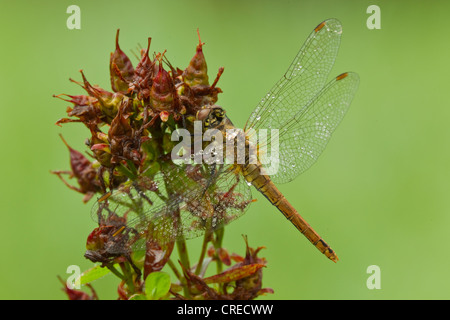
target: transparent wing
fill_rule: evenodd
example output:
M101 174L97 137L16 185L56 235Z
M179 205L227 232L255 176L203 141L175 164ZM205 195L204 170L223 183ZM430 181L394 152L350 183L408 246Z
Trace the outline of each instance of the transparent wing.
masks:
M245 129L251 128L256 129L261 128L274 129L282 127L284 123L304 108L309 102L322 89L326 82L330 71L334 63L338 51L342 29L340 21L333 19L329 19L318 25L309 36L304 44L296 56L285 74L265 96L252 113L247 122Z
M278 154L268 155L261 154L261 161L269 164L265 165L276 166L275 174L270 177L275 183L283 183L291 181L297 176L312 166L325 148L333 132L341 121L347 111L359 85L359 76L355 73L345 73L340 75L326 85L314 99L302 110L293 117L279 130L278 135L279 139ZM267 145L267 150L271 150L273 139Z
M145 248L145 244L148 239L156 240L160 243L168 243L182 238L187 239L193 238L222 227L244 214L248 206L252 201L251 190L244 180L243 176L234 170L233 166L219 165L190 164L186 165L173 165L164 164L164 168L155 177L149 178L144 177L120 189L106 200L95 205L92 211L94 218L107 223L112 220L111 217L121 217L126 228L136 235L133 246L134 251Z

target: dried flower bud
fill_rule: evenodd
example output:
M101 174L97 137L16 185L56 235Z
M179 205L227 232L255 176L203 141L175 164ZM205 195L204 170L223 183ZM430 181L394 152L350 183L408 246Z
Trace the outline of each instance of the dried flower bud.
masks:
M87 95L57 95L61 99L72 104L65 110L70 118L60 119L57 123L81 122L90 130L90 136L86 143L96 161L92 163L79 152L69 147L72 171L55 172L69 187L86 195L85 200L95 193L103 194L98 201L98 226L87 237L85 257L106 266L122 280L118 288L119 299L143 296L144 283L140 279L142 268L145 279L149 274L161 270L168 262L174 247L174 239L167 239L176 231L165 229L178 227L179 220L167 215L167 221L161 224L158 216L158 227L151 226L152 222L142 229L133 224L135 220L126 221L129 213L142 204L134 196L134 189L152 191L156 197L149 197L140 191L137 196L145 199L150 206L158 206L171 199L169 186L161 188L161 183L156 176L162 170L163 176L175 142L171 140L171 133L178 128L193 129L193 123L200 109L214 105L221 90L216 86L224 68L220 68L213 83L209 85L206 62L200 37L195 54L185 70L172 66L162 52L149 57L151 38L148 38L148 46L140 52L139 62L135 69L127 55L119 47L119 29L116 34L115 51L110 55L109 67L112 92L90 84L81 70L82 82L71 81L79 85L86 91ZM187 252L181 248L182 274L176 272L186 297L172 285L170 292L176 299L192 298L197 299L252 299L263 293L274 292L270 289L262 289L262 270L265 265L265 260L256 256L261 248L255 250L247 246L246 257L231 254L220 246L221 241L214 241L214 237L221 238L218 232L207 236L204 243L213 242L215 247L207 251L210 258L205 258L204 250L194 272L189 266ZM253 200L245 200L233 187L226 191L215 190L209 196L215 198L221 204L210 209L212 204L197 198L186 202L185 210L195 212L203 221L208 221L211 214L226 218L225 223L236 218L237 214L227 212L228 207L240 212ZM203 186L205 182L205 173L199 166L187 166L183 172L189 180ZM218 271L225 265L232 267L205 278L206 269L211 262L218 264ZM128 193L134 205L126 206L128 198L109 198L115 189ZM76 177L79 187L70 186L62 178L62 173ZM66 291L74 298L90 298L87 294L74 291ZM184 197L182 185L176 187L175 194ZM195 228L204 222L193 221L189 228ZM115 271L116 262L121 269ZM145 245L145 256L141 251ZM136 219L132 213L130 219Z
M160 62L158 71L156 75L153 79L153 84L150 93L152 110L160 112L161 111L172 111L174 108L174 97L175 91L171 76L162 66L162 63Z
M146 243L146 251L144 265L144 279L152 272L159 271L163 268L168 261L173 250L174 246L174 242L163 243L159 243L156 239L148 239Z
M100 120L101 114L101 110L99 106L98 100L94 97L82 95L75 96L69 95L62 94L62 95L53 95L55 97L68 102L74 104L74 108L68 107L67 109L67 113L69 117L76 117L80 119L78 120L63 118L57 121L57 126L63 123L74 122L83 122L89 129L96 126L102 121ZM72 99L69 100L61 97L64 95Z
M244 277L236 281L236 286L233 294L236 299L248 300L256 298L259 295L267 293L273 293L273 290L269 288L262 289L262 270L260 267L256 272L246 277ZM266 263L266 259L257 257L257 255L261 249L265 247L259 247L256 249L250 248L248 245L247 239L245 236L244 238L246 245L246 255L242 262L234 266L240 268L251 265L260 265L264 266Z
M126 218L120 217L112 213L105 221L100 221L99 226L92 231L89 235L86 242L86 250L85 257L93 262L100 262L104 265L122 258L122 260L130 259L129 245L130 241L133 241L130 236L130 230L125 227L126 222Z
M110 162L115 165L125 159L131 160L137 165L139 165L141 157L139 151L139 139L135 139L135 132L131 126L129 117L124 112L131 101L125 99L122 103L116 116L111 123L111 126L108 132L108 139L110 143L112 157Z
M91 291L91 295L90 295L83 291L69 288L66 282L63 281L61 277L58 276L58 278L63 285L64 286L62 290L67 294L69 300L98 300L98 296L93 288L90 284L87 284L87 285Z
M207 252L208 256L214 258L218 259L223 263L228 266L232 265L231 264L231 258L228 252L225 248L219 248L215 249L212 245L208 250Z
M120 91L125 92L129 89L129 84L133 79L134 74L134 70L131 62L127 55L120 49L119 42L119 28L116 34L116 48L114 53L111 53L110 60L110 72L111 86L114 92L118 92Z
M99 138L99 133L101 133L98 128L97 130L91 130L91 138L89 141L89 146L94 155L95 158L103 167L110 168L112 167L111 158L111 150L109 144L104 142L104 140Z
M150 95L150 91L152 84L153 78L158 71L158 69L156 66L156 60L151 61L149 57L149 51L151 40L151 38L148 38L148 45L147 49L143 51L141 55L141 59L136 67L134 76L132 84L129 86L132 91L138 92L137 97L139 99L148 102Z
M205 58L203 53L202 46L205 44L201 42L199 31L197 29L199 39L199 43L197 46L196 52L194 56L191 60L188 67L184 71L182 76L185 83L191 87L195 87L199 86L201 87L205 87L209 86L209 81L207 71L207 66Z
M62 140L69 150L70 156L70 161L71 171L68 172L64 171L52 171L52 173L56 174L69 188L78 192L85 194L83 201L88 202L93 195L100 190L100 185L97 178L97 173L92 164L84 155L70 147L61 134L60 136ZM62 176L62 174L69 174L70 177L74 176L77 180L79 187L75 187L66 182Z
M162 122L167 122L169 118L170 114L170 113L166 111L162 111L161 113L160 111L160 117Z

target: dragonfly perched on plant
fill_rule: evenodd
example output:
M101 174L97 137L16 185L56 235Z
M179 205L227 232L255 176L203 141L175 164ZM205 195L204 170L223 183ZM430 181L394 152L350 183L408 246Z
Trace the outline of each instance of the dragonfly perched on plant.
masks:
M137 250L146 246L149 241L168 242L195 237L219 229L242 215L253 200L250 185L254 186L261 193L321 252L334 262L338 260L336 253L302 217L277 188L274 183L287 183L309 168L315 162L326 146L333 132L343 118L356 92L359 82L358 74L350 72L342 73L327 83L327 79L336 58L342 32L341 23L335 19L329 19L319 24L311 33L284 75L267 94L252 113L242 132L247 133L264 129L276 129L279 146L276 162L278 170L269 176L264 169L263 160L265 156L261 150L275 140L255 145L249 134L245 135L245 151L256 150L256 161L251 162L247 155L243 163L197 163L191 159L180 163L168 158L158 160L161 168L158 172L140 177L121 186L112 194L107 194L99 199L93 209L93 215L100 225L107 226L109 246L107 250L110 256L122 254L127 250ZM196 120L201 121L203 132L213 128L226 135L225 130L235 128L222 107L214 105L199 110Z

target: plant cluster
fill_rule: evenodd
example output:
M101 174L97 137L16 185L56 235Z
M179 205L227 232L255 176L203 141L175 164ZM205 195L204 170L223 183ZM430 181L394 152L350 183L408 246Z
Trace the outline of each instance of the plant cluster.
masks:
M99 264L87 271L77 280L79 284L90 286L92 294L70 288L66 284L64 289L70 299L98 299L97 294L89 283L111 272L119 278L118 299L253 299L272 290L262 288L262 269L266 264L265 259L257 257L261 247L256 249L249 247L245 237L246 249L245 256L230 253L222 247L223 229L209 230L207 223L203 223L204 239L200 256L197 264L191 265L185 242L181 230L181 217L177 209L156 222L142 218L147 212L144 208L156 208L154 196L165 205L174 204L174 198L184 199L191 208L193 200L188 200L189 187L180 188L188 179L191 184L200 185L210 178L202 171L186 165L177 171L178 180L174 179L170 155L174 145L170 137L177 128L192 130L199 110L214 106L222 90L216 86L224 70L220 68L214 81L210 84L200 36L196 51L187 68L181 69L173 67L166 57L165 52L149 55L151 37L146 49L141 49L136 68L119 46L119 31L117 31L115 51L111 53L109 67L112 92L90 83L81 70L82 81L69 80L79 85L87 92L83 95L62 94L55 96L72 104L67 109L68 117L59 119L57 125L76 122L82 123L90 132L86 141L88 157L74 149L63 139L69 150L71 171L53 171L68 187L84 195L83 201L88 202L94 195L98 196L96 218L98 225L88 236L85 257ZM195 212L205 221L210 221L225 209L244 210L249 202L239 201L238 190L233 186L223 192L213 191L211 198L220 199L221 205L213 207L212 213L207 210L208 205L203 204L201 213ZM130 216L133 212L140 220L140 230L130 223ZM206 270L211 263L216 263L217 273L206 277ZM167 273L161 271L166 265L170 268L177 280L172 282ZM178 247L179 263L171 261L171 257L174 247ZM123 202L113 196L114 191L120 191L128 200ZM76 178L77 185L70 184L64 177ZM159 176L167 177L172 173L171 182L167 179L158 180ZM198 229L199 221L190 223ZM119 214L118 205L126 209ZM162 229L166 232L155 232Z

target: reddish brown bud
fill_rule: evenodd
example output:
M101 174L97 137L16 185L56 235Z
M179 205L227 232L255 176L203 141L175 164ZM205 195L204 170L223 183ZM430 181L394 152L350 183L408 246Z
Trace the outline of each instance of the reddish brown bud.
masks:
M84 155L70 147L61 134L60 136L64 143L68 147L70 154L70 162L71 170L70 172L58 171L53 171L52 173L56 174L69 188L76 191L86 195L83 201L86 202L92 197L94 193L100 190L100 186L97 180L97 174L91 163ZM79 187L75 187L66 182L62 176L62 174L68 174L72 177L73 175L77 180Z
M95 159L103 166L109 168L112 166L111 163L111 151L105 143L104 140L99 138L99 133L100 133L99 129L95 128L96 129L91 129L91 137L89 146L93 152Z
M161 111L163 112L160 112L160 115L161 121L166 122L167 122L167 119L168 121L170 115L169 112L165 111Z
M124 259L129 259L129 247L133 239L130 238L130 230L125 227L126 222L126 218L120 217L113 214L104 219L104 217L99 217L99 227L95 228L89 235L86 242L86 250L85 257L94 262L99 262L106 264L116 261L124 261Z
M152 84L152 80L154 76L158 70L156 67L155 61L151 61L149 57L149 50L151 42L151 38L148 38L148 45L147 49L142 51L141 55L141 59L136 67L133 82L130 86L131 90L138 92L138 99L142 99L147 100L150 96L150 91Z
M109 145L110 144L101 143L97 143L99 144L95 144L91 147L91 151L100 150L104 151L105 152L111 153L111 151Z
M154 78L152 86L150 93L151 101L151 105L154 111L172 111L174 106L174 95L175 91L171 76L162 66L162 64L160 61L158 72Z
M108 132L108 139L110 144L112 157L111 160L112 163L118 163L125 158L131 160L137 164L139 164L140 160L140 155L138 151L137 152L139 140L134 138L134 131L130 124L130 119L124 114L124 110L128 107L127 102L123 101L123 102L116 116L111 123L111 126Z
M68 107L67 112L68 116L73 117L79 118L79 120L73 119L63 118L57 121L57 126L63 123L76 122L83 122L88 128L95 126L101 122L100 118L102 114L101 110L98 106L98 102L97 98L89 96L83 95L79 95L75 96L65 94L55 95L53 96L57 98L74 104L74 108ZM71 99L66 99L61 96L66 96Z
M67 294L69 300L98 300L98 297L93 287L89 284L86 285L90 288L92 294L90 295L83 291L69 288L69 287L66 282L63 281L61 277L58 276L58 278L63 285L64 286L62 290Z
M149 239L146 243L146 252L144 264L144 279L152 272L159 271L163 268L168 261L173 250L174 246L174 242L162 243L158 243L158 241L154 239Z
M89 83L84 74L83 70L79 70L82 76L83 81L83 85L81 85L88 93L91 97L94 97L102 103L103 103L108 100L111 100L113 96L113 93L107 91L97 86L93 86ZM72 81L78 84L80 83L73 80Z
M94 251L102 249L109 238L111 233L116 229L112 226L101 226L96 228L88 235L88 237L86 243L86 249Z
M96 103L97 101L97 99L93 97L84 95L80 95L74 96L66 94L61 94L57 95L54 95L52 96L60 99L74 104L74 105L85 106ZM66 96L70 98L72 99L65 99L61 96Z
M216 251L218 251L218 256L221 261L226 265L229 266L231 265L231 261L230 256L228 252L225 248L220 248Z
M88 93L92 97L96 98L100 104L99 108L102 114L101 117L104 122L109 123L111 119L115 117L116 113L117 113L118 107L121 103L124 97L124 96L121 92L113 93L109 92L97 86L92 86L87 80L82 70L80 70L83 80L83 85L81 85ZM73 80L71 81L75 82L79 84L79 83Z
M124 114L124 110L126 107L126 102L123 102L119 109L117 114L116 116L111 123L111 126L108 132L108 137L110 141L115 138L118 137L122 136L131 137L132 133L132 128L130 124L130 120Z
M119 28L116 34L116 48L114 53L111 53L110 60L110 73L111 85L112 89L116 92L121 91L125 92L129 89L129 84L133 79L134 74L134 70L131 61L125 53L120 49L119 42Z
M226 265L229 266L231 265L231 258L228 252L225 248L219 248L215 249L212 245L208 250L207 253L209 257L212 257L218 259Z
M199 40L199 44L197 45L196 52L194 56L191 60L188 66L183 73L183 78L185 83L192 87L200 86L201 87L205 87L209 86L209 81L207 71L207 66L205 58L203 53L202 46L205 44L201 42L199 31L197 29Z
M236 281L236 287L233 293L236 299L241 299L245 300L252 299L256 298L259 294L269 293L274 291L271 289L262 289L262 269L258 268L254 273L240 279ZM239 268L257 265L265 266L266 260L262 258L257 257L257 255L261 249L265 247L259 247L256 249L250 248L248 245L247 239L245 236L244 238L246 245L246 255L242 262L235 265L233 268Z

